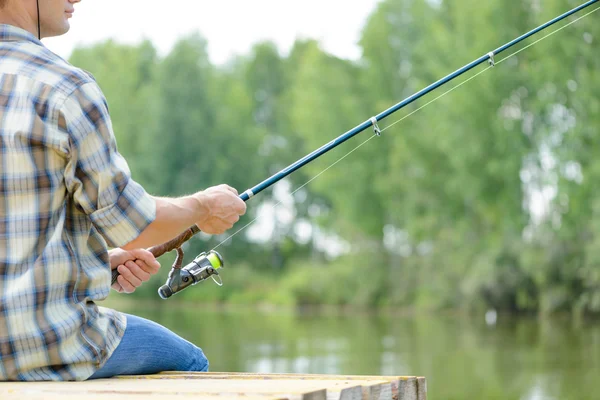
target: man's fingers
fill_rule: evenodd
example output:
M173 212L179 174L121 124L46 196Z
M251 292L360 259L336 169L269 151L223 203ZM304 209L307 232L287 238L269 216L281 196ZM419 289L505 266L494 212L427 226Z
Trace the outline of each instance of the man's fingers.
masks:
M133 275L141 281L144 282L148 281L150 278L150 273L145 270L136 262L132 261L128 261L125 265L131 271ZM139 260L141 264L145 265L145 263L144 263Z
M147 271L153 271L153 269L140 260L135 261L137 262L128 261L123 265L118 265L117 270L120 274L117 279L116 283L112 285L112 288L120 293L133 293L137 287L141 286L143 282L149 281L151 273Z
M146 263L149 267L151 267L157 271L160 267L160 263L158 261L151 252L145 249L135 249L130 251L130 254L134 256L136 259L141 260Z
M159 269L154 265L156 264L151 264L149 265L142 260L137 259L135 262L138 266L140 268L144 271L148 273L149 275L153 275L157 273Z
M224 219L220 219L221 224L218 226L224 231L228 230L232 228L235 222L234 220L235 218L233 217L229 217L231 218Z
M111 288L119 293L122 293L123 291L123 290L122 286L118 283L118 278L117 281L113 284L112 284Z
M224 222L230 225L231 225L230 228L236 223L238 222L240 218L239 215L232 214L234 215L231 215L226 218L222 219Z
M244 215L247 207L245 202L238 197L237 196L239 196L238 190L228 185L223 184L223 187L231 192L236 195L236 197L234 204L232 206L235 212L239 215Z
M210 222L210 226L205 228L205 232L209 234L221 234L227 230L231 227L231 225L220 219L215 218Z
M238 193L237 189L234 188L226 184L222 184L221 186L226 189L230 191L236 195L238 195Z
M120 285L122 290L121 292L128 293L132 293L135 291L135 287L124 278L123 275L119 275L117 279L118 284ZM123 266L119 266L119 268L121 267Z
M238 198L237 199L235 206L235 210L238 215L243 215L246 213L247 207L246 203L242 200Z
M135 263L132 263L128 261L125 265L121 265L118 267L118 271L120 274L127 282L135 287L137 287L141 286L142 282L139 278L134 275L130 269L132 264L135 265Z

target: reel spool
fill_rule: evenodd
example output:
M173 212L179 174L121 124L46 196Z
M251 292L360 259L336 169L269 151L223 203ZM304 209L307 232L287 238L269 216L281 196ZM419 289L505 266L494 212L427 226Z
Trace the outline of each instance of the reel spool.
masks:
M182 268L181 265L183 258L183 252L181 248L177 248L177 257L169 274L166 283L158 289L158 294L162 299L166 299L170 297L174 294L190 286L205 280L210 277L220 286L222 285L218 270L224 266L224 261L220 254L213 250L207 253L205 252L200 254L191 262ZM218 280L215 278L219 276Z

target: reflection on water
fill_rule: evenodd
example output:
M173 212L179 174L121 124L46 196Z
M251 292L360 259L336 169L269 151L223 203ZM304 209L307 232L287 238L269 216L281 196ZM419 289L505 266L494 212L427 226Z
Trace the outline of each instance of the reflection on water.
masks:
M159 322L203 348L210 361L212 371L390 375L421 375L427 378L430 399L515 399L524 400L569 399L598 399L600 391L600 324L592 322L574 324L568 321L542 321L522 319L508 319L498 316L496 325L488 325L484 318L470 320L453 317L402 317L359 315L332 316L285 313L260 313L256 311L230 311L212 310L170 301L138 309L120 309Z

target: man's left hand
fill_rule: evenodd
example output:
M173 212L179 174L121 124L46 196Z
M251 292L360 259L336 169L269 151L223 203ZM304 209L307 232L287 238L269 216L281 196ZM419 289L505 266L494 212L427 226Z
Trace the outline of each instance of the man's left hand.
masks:
M117 269L119 273L117 280L112 286L113 289L121 293L132 293L144 282L148 281L152 275L156 274L160 268L160 264L156 259L152 253L144 249L136 249L127 251L119 248L109 250L109 257L111 270Z

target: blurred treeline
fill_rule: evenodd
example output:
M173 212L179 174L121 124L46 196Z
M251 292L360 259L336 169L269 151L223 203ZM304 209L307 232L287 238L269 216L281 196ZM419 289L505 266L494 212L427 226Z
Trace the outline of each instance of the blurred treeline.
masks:
M248 214L230 234L260 214L254 225L217 249L226 259L222 289L210 282L185 290L177 298L246 304L327 305L430 309L496 309L509 312L549 313L554 312L595 313L600 311L600 196L597 190L600 173L600 147L596 146L600 124L600 13L596 13L502 63L369 141L306 187L289 194L373 134L367 131L297 172L280 185L248 201ZM465 64L576 5L581 0L457 1L385 0L366 20L360 41L363 54L359 61L342 60L324 52L314 40L298 40L288 55L282 55L272 43L257 43L249 54L240 56L222 67L210 64L206 41L198 35L182 38L167 56L160 57L151 42L125 46L111 41L74 51L70 62L93 73L107 96L119 149L128 161L134 177L153 195L182 196L215 184L228 183L241 192L369 118ZM133 296L156 298L156 289L164 280L173 257L164 256L162 272ZM186 247L187 261L226 238L199 236ZM464 77L381 122L382 129L457 84ZM272 205L280 200L283 204L273 211ZM519 48L498 55L499 60Z

